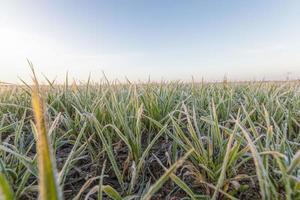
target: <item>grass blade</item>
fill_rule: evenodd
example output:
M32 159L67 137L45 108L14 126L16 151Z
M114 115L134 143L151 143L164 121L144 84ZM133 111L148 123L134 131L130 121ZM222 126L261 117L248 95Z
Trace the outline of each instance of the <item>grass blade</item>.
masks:
M53 157L46 128L46 121L44 115L43 103L39 91L39 86L31 63L29 63L32 69L34 75L34 79L35 85L32 91L32 105L35 119L37 140L37 144L36 148L38 160L39 178L39 195L42 200L50 200L62 199L61 193L56 179L57 179L55 163L53 161Z
M114 200L121 200L123 199L119 193L113 188L109 185L104 185L102 188L102 189L108 196Z
M149 189L145 195L140 199L143 200L150 200L152 195L159 190L162 186L168 179L171 175L171 174L175 172L177 168L181 166L183 163L194 150L195 149L191 149L180 159L175 163L167 170L165 172Z
M14 196L10 186L4 174L0 172L0 199L7 200L13 200L14 198Z

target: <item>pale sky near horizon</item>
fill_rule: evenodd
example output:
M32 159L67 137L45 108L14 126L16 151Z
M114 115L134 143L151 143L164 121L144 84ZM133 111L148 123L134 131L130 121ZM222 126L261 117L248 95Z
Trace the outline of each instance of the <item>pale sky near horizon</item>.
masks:
M292 78L300 78L300 1L294 0L253 0L245 1L235 0L219 1L189 0L185 1L177 0L138 0L82 1L60 0L44 1L0 0L0 81L11 82L17 82L19 77L25 80L30 80L30 72L26 59L31 60L39 74L44 74L50 79L63 80L67 71L69 75L77 80L86 80L90 73L93 80L99 80L102 76L102 70L111 79L117 78L122 80L125 76L132 80L147 80L149 76L153 80L191 80L192 75L196 80L219 80L226 76L230 79L235 80L285 79L288 75Z

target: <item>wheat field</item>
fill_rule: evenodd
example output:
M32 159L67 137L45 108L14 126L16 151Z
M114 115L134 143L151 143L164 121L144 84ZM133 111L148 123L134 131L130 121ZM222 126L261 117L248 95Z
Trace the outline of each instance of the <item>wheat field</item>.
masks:
M233 83L226 81L219 83L174 82L122 83L105 80L99 84L88 81L84 84L68 84L68 80L62 85L56 84L48 80L47 84L40 85L34 77L34 84L26 84L19 86L1 86L0 101L0 199L7 199L85 199L143 199L215 199L300 199L300 82L255 82Z

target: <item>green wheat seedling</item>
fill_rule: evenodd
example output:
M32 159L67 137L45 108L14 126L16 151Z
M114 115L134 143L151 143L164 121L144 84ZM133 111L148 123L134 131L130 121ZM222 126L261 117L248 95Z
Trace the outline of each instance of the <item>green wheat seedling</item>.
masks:
M46 120L44 114L44 105L41 96L40 97L39 85L35 74L33 68L32 68L34 76L34 85L32 89L32 106L34 114L35 122L36 145L37 156L38 160L39 178L39 193L40 199L45 200L51 200L62 199L60 188L59 189L57 178L56 167L53 156L53 153L51 149L51 145L49 141L49 138L46 126Z
M0 199L8 200L12 200L14 199L14 195L8 182L8 181L3 173L0 173Z

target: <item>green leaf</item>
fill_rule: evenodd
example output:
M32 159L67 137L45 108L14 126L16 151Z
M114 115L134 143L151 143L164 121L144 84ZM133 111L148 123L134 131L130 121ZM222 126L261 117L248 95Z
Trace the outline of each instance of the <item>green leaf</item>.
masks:
M44 114L44 105L41 97L40 96L39 86L32 64L28 61L32 70L34 76L33 80L35 84L32 90L32 105L35 119L36 129L33 131L36 131L37 141L36 148L38 160L39 178L39 193L40 199L45 200L52 200L63 199L57 181L56 176L57 178L56 168L48 135L46 127L46 122Z
M102 190L110 197L115 200L122 200L122 198L120 194L113 188L109 185L104 185L103 187L102 185Z
M14 196L10 186L4 174L0 172L0 199L3 200L13 200L14 198Z
M141 200L150 200L152 195L160 189L164 183L168 180L172 173L174 173L178 167L180 167L187 158L194 150L195 149L191 149L180 159L175 163L168 169L166 171L149 189L146 193L142 198Z

